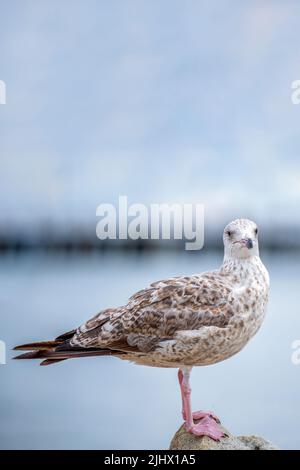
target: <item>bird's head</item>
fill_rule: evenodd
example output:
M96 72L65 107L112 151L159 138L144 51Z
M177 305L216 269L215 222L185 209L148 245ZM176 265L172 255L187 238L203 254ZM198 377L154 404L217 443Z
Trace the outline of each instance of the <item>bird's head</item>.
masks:
M225 258L239 259L243 259L248 258L259 255L258 238L258 230L257 226L254 222L247 219L238 219L231 222L226 226L224 230L223 237L225 253Z

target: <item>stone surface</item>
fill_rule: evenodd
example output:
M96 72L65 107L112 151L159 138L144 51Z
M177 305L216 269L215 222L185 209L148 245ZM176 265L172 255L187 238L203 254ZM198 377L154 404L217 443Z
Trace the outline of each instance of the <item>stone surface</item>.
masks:
M227 437L222 438L219 442L213 440L206 436L200 437L187 433L182 425L173 438L170 445L170 450L279 450L279 448L266 439L254 435L248 436L233 436L228 430L221 426Z

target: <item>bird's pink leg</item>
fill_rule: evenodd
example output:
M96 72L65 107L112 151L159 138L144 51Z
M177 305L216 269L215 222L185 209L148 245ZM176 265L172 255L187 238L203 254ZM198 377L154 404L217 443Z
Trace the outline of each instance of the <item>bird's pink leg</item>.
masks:
M183 369L179 369L178 376L180 386L181 390L182 402L182 414L185 421L185 429L189 432L196 435L201 436L208 436L213 439L218 441L218 440L225 435L218 425L220 422L218 418L210 412L199 411L192 414L191 405L191 401L190 397L191 393L191 389L189 381L190 375L190 368L185 368ZM195 424L194 419L199 421L199 423Z
M216 422L220 423L219 419L213 412L209 411L206 412L201 410L199 411L192 412L193 419L195 420L199 420L203 418L208 415L212 417ZM181 369L179 369L178 372L178 377L181 390L182 404L182 416L185 421L186 419L185 407L184 398L184 391L182 383L183 379L183 373Z

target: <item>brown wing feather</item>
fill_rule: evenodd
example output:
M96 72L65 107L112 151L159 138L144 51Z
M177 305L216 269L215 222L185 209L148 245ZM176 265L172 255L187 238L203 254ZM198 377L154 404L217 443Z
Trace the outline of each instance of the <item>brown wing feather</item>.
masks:
M69 339L76 333L76 329L74 329L58 336L55 340L60 341L64 341Z
M126 306L119 309L110 309L110 316L102 312L78 330L71 340L71 344L83 347L102 347L114 349L114 347L129 351L133 350L147 352L153 350L160 341L173 338L177 331L184 330L196 330L204 326L212 326L225 327L233 314L231 306L231 287L217 273L207 273L200 276L183 277L156 282L149 287L133 295Z
M154 283L130 297L127 305L117 308L106 309L97 314L76 330L72 330L59 336L53 341L40 342L17 346L16 350L24 349L32 351L15 358L19 359L44 359L43 366L71 358L101 355L113 355L124 356L128 353L152 352L162 341L174 338L178 331L187 330L197 330L204 326L217 326L221 328L225 327L233 314L232 305L231 286L219 274L212 272L200 276L180 277Z

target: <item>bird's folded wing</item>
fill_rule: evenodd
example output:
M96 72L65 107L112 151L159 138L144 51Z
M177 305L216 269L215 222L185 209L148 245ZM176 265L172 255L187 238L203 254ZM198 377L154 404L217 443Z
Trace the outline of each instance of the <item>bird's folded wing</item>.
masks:
M217 273L211 272L200 276L180 277L154 283L147 288L138 292L131 297L127 305L116 309L109 309L102 311L77 330L71 341L72 346L110 348L114 350L137 352L141 351L146 352L154 350L159 342L174 338L177 332L184 330L195 331L210 326L225 328L233 314L232 303L233 299L232 292L232 285Z

